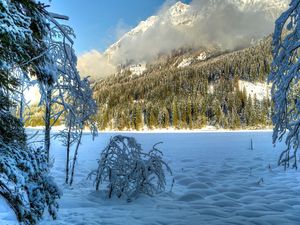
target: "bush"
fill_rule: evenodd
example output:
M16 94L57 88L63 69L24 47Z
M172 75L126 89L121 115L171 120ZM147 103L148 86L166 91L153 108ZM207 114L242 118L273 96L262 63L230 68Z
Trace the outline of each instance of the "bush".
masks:
M140 144L138 144L134 138L119 135L111 138L108 145L101 154L98 169L92 172L90 175L95 175L95 179L94 183L98 191L101 184L107 184L107 193L108 199L115 195L119 198L124 197L129 201L137 197L142 193L152 196L165 190L166 182L166 178L164 169L172 175L172 172L167 163L162 160L163 153L155 147L160 143L155 144L151 150L147 153L144 153Z

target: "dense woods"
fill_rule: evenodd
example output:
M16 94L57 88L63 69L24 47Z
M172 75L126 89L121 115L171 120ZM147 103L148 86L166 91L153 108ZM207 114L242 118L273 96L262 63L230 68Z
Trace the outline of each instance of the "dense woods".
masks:
M194 129L209 125L213 125L220 128L249 128L264 127L270 124L271 105L269 96L265 96L263 100L258 100L255 95L251 97L244 88L239 87L239 80L254 82L266 82L266 77L269 72L272 59L271 50L271 38L267 37L252 47L228 53L220 52L212 52L205 61L195 61L187 67L181 68L176 67L184 58L194 57L198 52L178 52L159 60L155 63L147 66L148 70L143 75L134 75L128 70L109 78L97 82L94 87L95 97L98 103L99 110L96 119L99 129L109 129L124 130L133 129L140 130L144 128L152 129L159 128Z
M189 129L197 129L209 125L227 129L250 128L262 128L271 125L271 104L270 97L266 95L262 100L248 93L245 88L239 86L239 80L255 83L259 82L264 83L270 71L270 65L272 60L271 47L271 37L267 37L251 47L231 52L223 52L215 49L210 51L206 60L195 60L203 50L182 49L175 51L170 56L162 56L156 61L147 65L147 70L141 75L132 74L128 68L117 74L94 83L94 96L98 105L98 112L94 119L99 129L130 130L136 130L162 128ZM43 126L43 109L37 105L31 105L27 112L31 119L26 120L25 126ZM185 58L194 58L191 64L183 68L177 67ZM55 125L60 125L62 120L58 120Z

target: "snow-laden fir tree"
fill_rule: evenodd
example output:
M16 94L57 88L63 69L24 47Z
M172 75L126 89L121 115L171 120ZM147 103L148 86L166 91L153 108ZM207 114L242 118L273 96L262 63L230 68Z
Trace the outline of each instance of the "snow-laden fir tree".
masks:
M273 83L272 90L272 97L274 104L274 113L272 117L272 120L275 126L273 136L273 142L284 139L287 146L286 150L283 151L279 159L279 164L284 166L286 168L290 166L297 169L297 153L300 142L300 86L299 82L300 74L300 60L299 56L300 38L300 0L292 0L287 10L277 19L273 39L273 57L272 70L269 77L269 81Z
M49 175L48 166L46 162L45 152L41 149L32 149L27 143L27 138L21 121L12 115L11 111L14 111L14 106L11 101L12 96L20 81L14 72L17 69L25 73L37 76L40 81L46 76L43 72L43 62L41 59L38 64L35 60L44 54L47 50L46 43L44 43L44 38L48 31L48 24L46 20L44 6L32 0L13 1L7 0L0 0L0 195L3 196L14 211L21 224L29 225L36 224L41 218L46 208L54 219L58 207L57 200L60 195L59 190Z
M28 225L37 224L42 217L47 208L49 213L54 219L57 217L58 204L57 200L61 194L53 179L49 174L49 169L47 163L45 151L42 148L34 149L26 145L26 136L24 130L20 127L21 125L19 120L9 115L4 116L0 114L0 123L3 124L3 120L9 121L11 126L6 128L10 129L10 133L16 137L24 139L24 142L19 141L7 142L0 137L0 195L4 197L10 206L14 211L19 221L23 224Z

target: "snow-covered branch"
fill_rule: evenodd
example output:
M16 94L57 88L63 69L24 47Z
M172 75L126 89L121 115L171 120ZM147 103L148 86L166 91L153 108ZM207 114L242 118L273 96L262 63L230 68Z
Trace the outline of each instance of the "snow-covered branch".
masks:
M274 104L274 113L272 119L275 126L273 136L273 142L280 141L284 138L287 148L280 156L278 164L286 166L285 168L289 167L291 162L293 168L297 168L297 152L300 142L299 131L300 123L300 87L299 83L300 75L300 59L299 55L300 39L299 33L300 29L300 1L296 0L292 0L288 10L286 11L277 19L273 39L273 57L272 70L268 80L273 83L272 90L272 97Z

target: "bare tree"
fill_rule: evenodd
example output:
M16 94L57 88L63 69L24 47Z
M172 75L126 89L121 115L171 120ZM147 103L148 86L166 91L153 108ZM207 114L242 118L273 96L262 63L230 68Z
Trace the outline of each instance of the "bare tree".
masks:
M81 79L76 68L77 58L72 47L73 42L70 37L75 37L73 30L69 26L61 25L52 17L52 14L47 13L48 18L53 24L47 41L48 45L48 52L43 55L46 59L43 59L44 63L44 73L49 74L46 79L40 80L39 85L41 96L40 105L44 105L45 109L44 119L45 125L44 145L49 159L51 139L51 128L65 111L71 110L70 106L66 104L65 99L69 93L70 85L74 85L74 81ZM52 106L55 104L59 105L59 111L54 112Z
M77 161L78 156L79 146L81 143L82 135L84 126L87 126L90 130L92 134L93 138L97 135L97 126L94 120L93 121L93 117L97 112L97 105L94 99L93 98L93 92L90 86L90 82L89 82L88 78L84 78L80 83L81 88L79 93L80 97L77 100L77 105L75 105L77 109L76 112L77 121L78 123L76 127L79 132L79 136L78 137L74 154L73 159L70 178L70 187L73 183L75 170L75 166Z
M66 172L65 183L68 184L70 175L69 173L70 161L70 156L71 146L76 143L76 146L72 166L70 185L72 185L75 168L76 161L77 159L79 146L81 142L82 134L84 126L88 126L92 132L93 138L97 133L97 128L95 123L92 119L92 117L97 111L97 106L95 101L93 98L93 92L91 88L87 77L82 80L78 77L78 79L71 80L73 85L66 83L65 84L68 90L67 95L64 101L65 107L67 109L64 113L64 121L66 128L57 134L56 136L60 138L63 142L66 147Z

